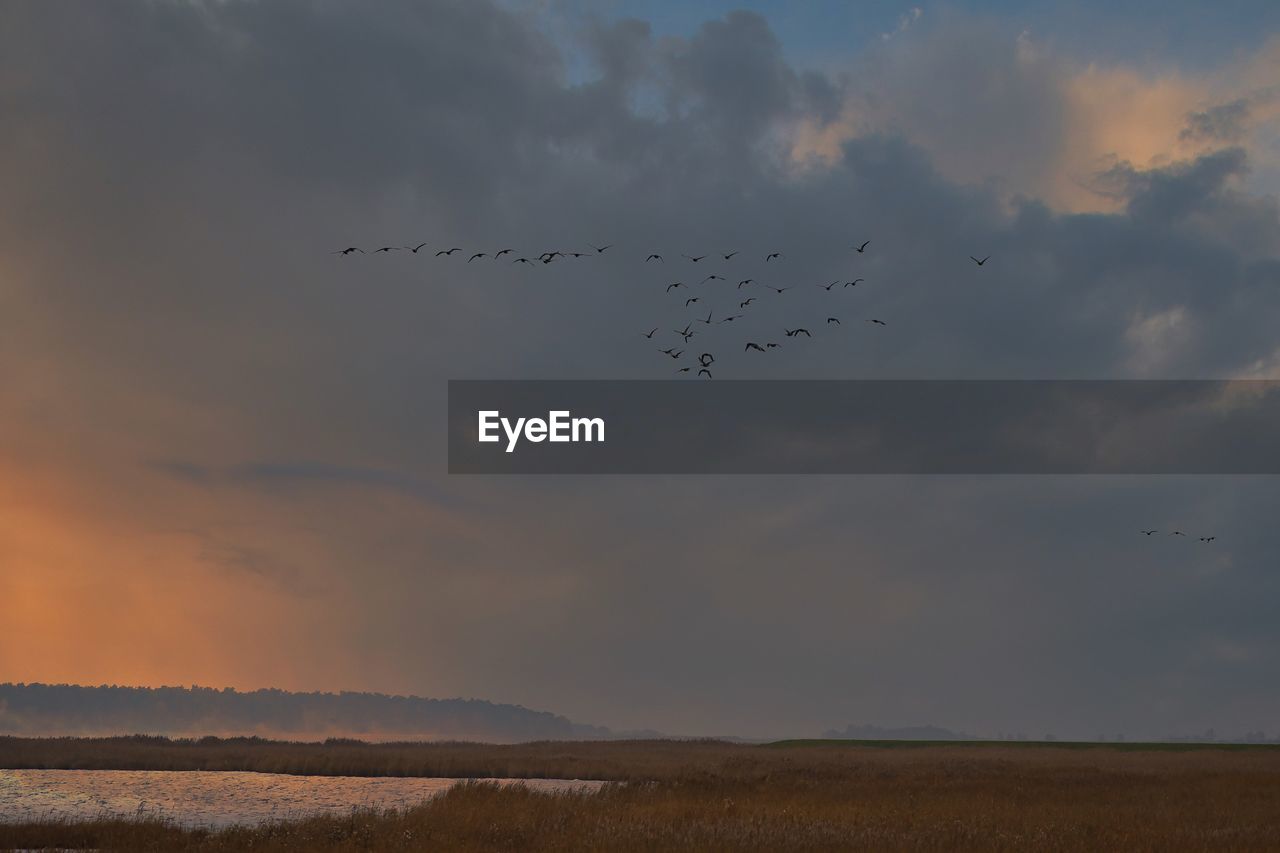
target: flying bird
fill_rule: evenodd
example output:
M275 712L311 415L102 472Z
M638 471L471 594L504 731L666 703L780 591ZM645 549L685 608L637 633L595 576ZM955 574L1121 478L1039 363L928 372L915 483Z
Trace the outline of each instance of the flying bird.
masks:
M856 286L859 283L866 280L862 278L858 278L850 282L845 282L844 287Z
M755 301L755 297L751 297L744 301L739 304L740 309L744 308L748 306Z
M734 251L729 253L722 256L725 261L729 260L738 253L738 251Z
M767 262L775 258L781 258L781 252L774 252L768 254L765 259Z
M753 349L761 352L765 352L765 349L758 344L754 342L747 342L743 352L748 351Z
M673 348L660 351L668 355L674 359L679 359L684 350L676 350Z
M881 320L875 319L869 319L865 322L883 326L887 326L887 323Z
M788 290L793 289L790 287L779 288L771 286L767 286L771 289L780 294Z
M1141 530L1140 532L1146 536L1150 536L1158 532L1158 530L1153 529L1151 530Z
M708 369L704 367L698 371L698 376L705 374L709 380L713 378L711 373Z
M423 242L414 247L410 248L411 252L415 254L419 252L420 249L427 245L427 242Z
M737 319L739 319L744 315L730 315L717 322L723 323L732 322Z
M776 348L780 348L782 346L779 344L774 342L765 343L766 349Z
M654 253L649 255L646 259L646 263L651 260L656 259L663 263L663 257L659 254Z
M691 368L686 366L687 367L678 368L677 373L685 373L689 372Z
M834 285L840 283L839 281L834 281L827 285L814 285L829 292Z
M741 280L737 286L739 290L745 285L749 284L754 283L755 279L745 279L747 280Z
M570 252L568 255L575 258L579 258L588 256L588 253L574 252Z
M451 256L455 252L461 251L459 247L455 247L448 250L442 250L435 253L435 257L444 256Z
M331 252L331 254L335 254L348 255L355 252L364 253L366 252L358 247L349 247L344 249Z
M1217 536L1210 536L1206 537L1199 537L1199 541L1209 543L1215 540Z
M859 246L854 247L858 253L864 253L866 248L871 241L867 240Z
M494 256L495 259L499 258L504 255L513 252L513 249L507 248L497 252Z
M707 256L690 256L686 254L682 256L686 258L692 262L696 263L705 258Z
M610 249L612 244L599 247L592 244L587 244L592 248L599 254L604 253L609 247Z
M522 263L527 264L532 263L531 259L523 257L514 259L512 263Z
M687 307L690 305L699 301L699 297L693 297L686 300L685 306Z
M724 277L719 276L714 274L710 274L699 283L704 283L710 280L725 280Z
M990 257L989 255L980 260L972 256L968 256L979 266L983 266Z
M642 335L648 339L651 339L657 330L657 326L648 333Z
M1178 530L1171 532L1170 536L1185 536L1185 534Z
M794 337L802 333L807 337L812 337L811 333L806 329L802 328L798 328L793 330L784 330L787 337Z
M699 362L702 367L706 367L715 362L715 360L712 354L708 353L703 353L698 358Z
M375 250L374 254L375 253L379 253L393 251L401 250L402 247L394 246L385 246Z
M667 286L666 292L670 292L670 290L674 288L678 288L683 286L683 282L675 282Z
M708 316L705 320L698 317L698 321L703 323L707 325L711 324L712 311L709 310Z
M826 321L828 325L833 323L841 326L841 323L839 319L835 317L828 317Z
M469 263L477 259L487 257L486 253L475 253L468 259L468 263Z

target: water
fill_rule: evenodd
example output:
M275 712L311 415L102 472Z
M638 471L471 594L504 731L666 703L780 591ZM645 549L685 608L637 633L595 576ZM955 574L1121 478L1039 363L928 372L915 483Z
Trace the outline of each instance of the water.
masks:
M0 770L0 822L56 818L77 820L109 816L157 815L190 827L224 827L323 814L348 814L354 807L401 808L416 804L462 781L448 778L355 777L297 776L265 773L217 771ZM541 779L497 779L492 781L502 785L519 784L544 792L595 791L604 783L596 781Z

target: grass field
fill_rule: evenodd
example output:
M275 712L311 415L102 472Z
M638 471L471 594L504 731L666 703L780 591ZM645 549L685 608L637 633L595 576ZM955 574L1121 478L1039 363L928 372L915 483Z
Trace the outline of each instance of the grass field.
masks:
M651 741L490 746L478 744L299 744L259 741L74 740L0 739L0 766L254 769L331 774L380 770L399 774L600 778L625 781L594 794L548 795L482 784L463 785L406 812L363 813L218 832L188 831L152 821L54 822L0 825L0 849L43 847L145 850L665 850L669 849L772 850L1280 850L1280 749L1056 744L874 744L833 741L787 742L758 746L712 742Z

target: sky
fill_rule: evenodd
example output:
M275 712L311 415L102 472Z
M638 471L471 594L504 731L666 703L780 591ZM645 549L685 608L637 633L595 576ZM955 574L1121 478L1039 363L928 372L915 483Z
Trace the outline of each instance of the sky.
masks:
M671 365L641 333L684 308L664 286L690 272L678 256L739 249L738 270L800 285L794 310L818 310L828 280L864 275L866 283L838 295L847 314L888 319L753 363L725 360L725 378L1280 378L1280 11L1274 4L950 3L386 2L159 0L121 4L0 3L0 465L0 681L346 689L514 702L599 725L685 734L810 735L852 723L945 726L979 735L1275 731L1280 712L1279 483L1268 477L464 477L445 473L445 382L463 378L670 378ZM432 254L586 248L611 242L608 254L533 268ZM424 242L422 254L332 255L336 248ZM1213 547L1137 534L1150 527L1216 535ZM785 272L760 262L782 250Z

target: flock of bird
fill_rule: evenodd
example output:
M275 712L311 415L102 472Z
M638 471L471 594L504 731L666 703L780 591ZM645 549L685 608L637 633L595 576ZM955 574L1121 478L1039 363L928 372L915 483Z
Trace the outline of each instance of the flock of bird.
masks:
M737 303L736 311L745 312L764 297L750 294L766 291L776 297L795 289L796 285L780 286L765 284L749 277L737 280L733 302ZM703 318L699 307L697 316L681 318L682 327L671 331L686 347L698 333L694 324L709 326L731 323L747 316L742 313L726 313L718 318L711 307ZM543 252L533 257L511 257L511 264L550 264L564 258L580 258L603 255L615 246L589 244L590 252L556 250ZM695 358L696 364L677 367L675 372L713 379L712 366L718 362L713 352L703 351ZM426 242L413 246L383 246L367 251L354 245L330 253L346 256L357 254L374 254L404 251L417 254L427 246ZM666 284L665 293L729 280L726 276L711 272L693 285L680 279ZM735 251L679 256L690 264L698 264L709 259L725 263L733 261L742 252ZM767 353L784 345L775 340L744 340L742 353ZM467 255L466 264L484 260L500 261L516 252L511 247L491 252L475 252ZM828 292L839 286L841 290L863 284L867 279L857 276L849 281L840 279L813 285ZM812 339L813 333L806 326L782 327L781 331L785 339ZM678 362L687 351L674 345L660 348L656 351ZM682 304L685 310L704 304L705 288L698 295L685 297ZM763 263L771 265L786 258L781 251L770 251L763 256ZM434 251L434 257L452 257L463 251L459 246ZM664 254L651 251L642 262L667 264ZM857 255L865 254L872 241L866 240L849 247ZM822 327L843 326L840 317L828 315ZM661 324L639 334L651 342L661 329ZM974 257L967 258L978 267L983 267L992 256ZM888 326L887 322L877 318L863 318L865 323L876 326ZM1198 536L1200 543L1213 543L1217 536ZM1149 537L1162 532L1156 529L1144 529L1139 532ZM1184 532L1175 529L1165 535L1173 537L1187 537ZM750 287L746 294L740 292Z
M730 282L723 269L708 274L697 281L675 280L665 284L664 292L698 290L697 294L683 297L683 309L698 312L679 319L675 328L666 333L679 338L680 344L656 348L657 352L677 361L683 358L692 339L699 334L698 325L706 327L728 324L743 319L755 304L766 298L774 299L798 288L795 284L780 286L761 282L751 277L737 279L729 303L737 307L719 311L709 306L711 290L706 286ZM599 256L614 248L613 244L588 245L591 251L546 251L534 256L515 256L515 249L505 248L491 252L481 251L465 254L462 248L455 246L434 251L434 257L466 257L465 263L508 260L512 264L551 264L560 259ZM765 353L783 347L783 340L813 339L814 333L805 324L791 328L781 325L782 340L741 340L741 353ZM402 251L417 254L427 246L426 242L413 246L386 245L367 251L361 247L351 246L330 253L340 255L392 253ZM736 251L681 255L673 263L699 264L705 261L726 264L743 253ZM676 367L675 372L713 379L712 365L717 362L714 353L704 351L697 358L696 373L693 365ZM811 285L829 292L836 288L855 288L866 281L862 276L847 280L841 279ZM780 250L763 254L763 263L771 268L784 266L785 256ZM832 313L814 321L824 329L843 326L841 318ZM661 252L650 252L644 257L643 264L667 264L667 259ZM857 255L865 254L873 241L864 240L848 248ZM639 334L652 342L662 328L661 324ZM885 320L877 318L862 318L866 324L877 327L889 326ZM969 260L981 268L991 259L988 255L983 257L969 256ZM705 317L700 313L705 305L707 312Z
M1217 536L1199 536L1199 541L1203 543L1211 543L1216 540ZM1149 537L1162 532L1155 529L1148 530L1144 529L1139 531L1142 534ZM1179 530L1175 529L1166 535L1171 536L1185 537L1187 535Z

